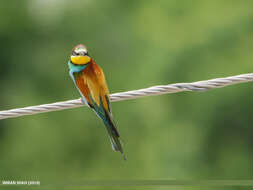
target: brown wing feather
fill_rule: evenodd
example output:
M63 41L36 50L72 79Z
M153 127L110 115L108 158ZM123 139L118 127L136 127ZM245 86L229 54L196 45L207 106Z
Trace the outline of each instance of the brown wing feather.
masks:
M81 92L88 102L90 104L91 104L90 97L89 98L90 91L87 84L85 78L84 80L83 75L79 75L81 74L77 75L74 75L76 84Z
M106 111L110 112L110 102L108 101L109 99L109 92L104 75L104 74L101 68L93 61L92 61L88 67L83 71L83 75L82 76L83 80L86 80L86 83L88 87L90 93L97 105L100 105L100 98L102 99L103 107L104 107Z

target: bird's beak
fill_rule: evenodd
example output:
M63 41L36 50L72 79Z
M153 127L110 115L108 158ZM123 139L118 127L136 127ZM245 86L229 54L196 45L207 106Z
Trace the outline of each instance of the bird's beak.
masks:
M91 59L89 56L71 56L71 62L75 64L81 65L89 63Z

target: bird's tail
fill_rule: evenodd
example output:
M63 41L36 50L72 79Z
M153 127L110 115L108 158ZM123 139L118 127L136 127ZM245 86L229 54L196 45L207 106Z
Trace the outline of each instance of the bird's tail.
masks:
M124 154L119 134L113 121L112 116L109 111L106 111L104 107L103 107L103 102L100 96L100 105L102 105L102 106L97 106L97 105L91 97L91 99L93 102L93 104L88 105L94 110L98 117L102 120L106 127L106 129L109 135L112 146L112 149L115 151L119 151L122 155L125 161L126 159L125 154Z
M120 137L115 125L112 121L111 117L108 115L107 114L106 119L103 119L103 121L106 127L107 131L109 135L112 146L112 149L115 151L119 151L122 155L125 161L126 159L125 154L124 154L121 141L120 142Z

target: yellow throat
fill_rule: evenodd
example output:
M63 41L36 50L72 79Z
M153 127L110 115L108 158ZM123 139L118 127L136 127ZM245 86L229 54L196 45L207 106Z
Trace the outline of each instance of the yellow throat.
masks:
M89 56L71 56L71 62L75 64L81 65L89 63L91 59Z

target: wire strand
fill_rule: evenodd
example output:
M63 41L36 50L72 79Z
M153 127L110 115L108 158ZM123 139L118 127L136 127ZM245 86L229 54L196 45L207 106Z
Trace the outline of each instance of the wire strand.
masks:
M219 78L208 80L189 83L179 83L164 85L155 86L143 89L129 91L111 94L110 97L111 101L114 102L126 100L139 98L147 96L152 96L165 94L172 93L176 93L186 91L196 91L200 92L223 87L240 83L244 83L248 82L253 81L253 73L247 73L249 74L244 74L223 78ZM73 108L80 107L85 105L81 100L81 98L78 99L65 101L48 104L33 106L2 111L0 111L0 120L10 118L18 117L26 115L30 115L47 112L56 111Z

